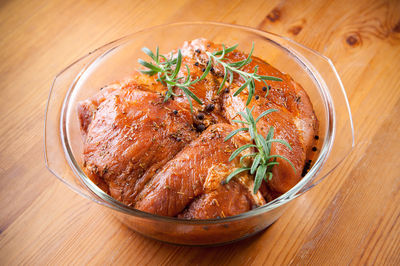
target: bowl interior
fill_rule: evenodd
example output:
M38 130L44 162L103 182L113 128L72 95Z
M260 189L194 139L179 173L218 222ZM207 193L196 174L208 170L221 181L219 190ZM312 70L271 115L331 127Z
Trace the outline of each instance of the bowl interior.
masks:
M296 55L294 50L278 36L271 34L259 34L259 32L248 29L223 25L183 24L158 27L136 33L116 41L105 46L104 52L85 67L72 85L64 102L64 107L62 111L61 127L65 134L63 146L68 150L67 157L70 157L71 167L75 169L78 178L83 179L85 184L91 183L81 170L83 145L79 127L77 112L77 106L79 102L88 98L97 93L99 89L110 83L121 80L129 76L135 69L139 69L138 58L149 59L141 50L142 47L147 47L154 51L158 45L161 53L166 53L181 46L185 41L200 38L205 38L217 43L223 43L228 46L238 44L238 49L249 52L254 41L255 46L254 55L266 61L283 72L288 74L304 88L311 99L316 115L319 120L319 137L318 148L313 161L316 161L325 142L326 138L330 138L329 113L328 102L323 86L305 61ZM100 191L88 186L98 196ZM308 175L304 178L312 180L313 175ZM287 194L294 193L290 190ZM104 194L99 197L104 199ZM327 151L323 156L327 156Z

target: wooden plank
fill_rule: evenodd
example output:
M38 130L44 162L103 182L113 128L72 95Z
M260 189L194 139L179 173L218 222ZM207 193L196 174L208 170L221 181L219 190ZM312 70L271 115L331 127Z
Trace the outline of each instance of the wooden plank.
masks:
M87 264L306 264L400 264L400 179L399 172L400 76L400 5L398 1L299 1L197 1L191 0L177 1L34 1L19 0L1 2L0 7L0 120L2 124L0 130L0 264L7 264ZM107 42L142 28L170 22L209 20L247 25L287 36L330 57L336 66L348 93L355 123L357 146L344 163L324 182L292 203L285 214L264 233L229 246L204 248L172 246L142 237L122 225L101 207L71 192L47 172L42 161L42 132L44 107L52 78L64 67L86 53Z

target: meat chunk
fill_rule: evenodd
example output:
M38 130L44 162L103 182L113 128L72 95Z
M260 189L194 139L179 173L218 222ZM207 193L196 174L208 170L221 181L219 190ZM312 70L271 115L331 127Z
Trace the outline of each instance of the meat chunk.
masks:
M155 78L144 75L137 71L135 71L132 75L124 80L119 82L115 82L111 84L101 88L99 93L88 99L79 103L78 108L78 118L79 118L82 135L85 139L90 124L95 113L100 104L110 97L118 94L124 89L132 87L145 91L163 93L166 89L158 82L156 82Z
M203 194L190 204L188 208L178 215L179 218L190 219L200 219L223 218L236 215L250 210L253 208L263 205L264 201L261 194L257 205L251 198L251 191L238 182L234 181L222 186L222 185L217 188L216 189Z
M257 125L258 131L265 137L272 125L275 130L274 138L285 140L290 144L293 150L291 151L281 144L273 143L271 154L279 154L289 159L295 165L295 172L287 161L278 158L279 165L273 168L273 179L268 182L268 187L262 186L263 190L268 192L267 198L273 198L284 193L294 186L301 178L302 171L306 160L312 157L312 152L311 150L315 143L314 137L318 129L318 123L310 100L303 88L288 75L284 74L259 58L253 56L251 62L243 67L242 70L249 73L253 73L256 66L258 66L258 74L277 77L282 79L282 81L267 81L269 88L262 82L256 81L255 83L257 99L253 97L251 103L246 107L251 108L254 106L253 116L256 117L264 111L271 108L278 109L278 112L272 113L261 120ZM222 96L222 111L226 119L229 121L240 118L237 113L245 110L248 93L246 89L237 96L233 96L234 92L245 82L240 75L234 75L233 83ZM188 55L192 54L192 51L197 51L197 60L201 62L207 62L206 51L211 52L217 51L222 49L222 45L217 45L204 39L198 39L185 43L183 46ZM227 63L234 62L246 59L248 55L236 50L225 56ZM217 77L221 83L224 72L223 67L218 64L213 67L212 75ZM243 127L240 124L232 123L235 127ZM267 91L269 91L266 98Z
M78 108L78 113L82 135L85 139L87 134L88 128L99 105L109 96L113 94L119 89L120 89L120 84L112 84L112 85L101 88L100 92L94 96L92 98L79 103Z
M173 101L164 103L162 98L156 93L139 90L136 85L131 85L110 93L98 106L90 122L83 121L83 125L88 123L87 134L84 145L84 153L85 171L94 182L116 199L128 205L134 204L136 195L153 175L188 143L198 136L193 127L193 121L190 112ZM95 99L101 97L95 95Z
M311 150L315 142L314 137L317 131L318 123L310 101L304 90L287 75L283 74L268 64L256 58L248 65L244 67L245 71L254 71L254 67L258 64L259 68L258 74L262 75L279 77L283 81L266 81L270 87L268 95L266 96L268 89L263 82L256 82L255 95L247 107L250 109L254 106L253 116L256 118L263 112L269 109L276 109L278 110L261 119L257 124L258 131L265 137L271 126L274 127L274 138L284 140L291 145L292 150L279 143L272 143L271 154L277 154L286 157L294 164L295 172L289 163L285 160L278 158L279 165L273 167L273 178L268 183L268 187L277 195L283 194L293 187L301 178L304 165L306 160L312 157ZM247 94L242 93L237 96L233 96L234 92L244 83L239 79L235 79L230 92L224 95L224 113L229 121L240 118L237 113L246 108ZM238 128L242 126L235 123Z
M233 130L233 126L226 124L216 124L208 128L201 136L186 147L173 159L166 164L162 171L156 174L140 194L135 207L140 210L160 215L171 216L177 216L187 218L205 219L235 215L249 210L254 206L259 206L266 203L260 193L252 194L253 182L251 177L244 174L227 184L223 182L226 178L235 168L240 167L238 159L229 162L230 155L237 147L243 145L246 140L239 136L225 142L224 138Z

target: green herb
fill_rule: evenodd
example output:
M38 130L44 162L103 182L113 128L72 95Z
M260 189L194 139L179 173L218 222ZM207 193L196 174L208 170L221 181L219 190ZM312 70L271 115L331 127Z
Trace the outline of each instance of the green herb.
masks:
M212 53L206 52L209 59L207 65L201 77L194 80L191 80L190 70L187 64L185 66L187 70L187 74L186 78L182 77L177 77L182 65L182 54L179 48L176 58L174 58L172 52L168 58L159 54L159 49L157 46L155 55L149 48L142 48L143 52L153 59L154 63L152 63L139 59L138 62L148 69L144 70L140 70L140 72L151 76L158 75L157 81L168 87L164 101L166 101L172 96L177 96L174 91L175 87L182 89L190 104L191 111L193 111L192 103L192 99L202 105L202 101L191 91L192 85L204 79L211 70L213 65L218 64L222 65L224 69L224 76L217 93L219 94L229 77L229 87L233 81L234 73L239 75L246 81L237 90L234 94L235 97L242 92L247 86L249 92L246 104L247 106L250 102L252 97L255 93L255 80L264 82L264 83L269 90L269 87L265 80L283 81L279 78L269 76L265 76L257 74L258 70L258 66L255 66L253 73L249 73L240 69L251 62L251 58L254 48L254 42L252 48L247 58L243 60L227 64L225 56L233 51L237 48L237 44L227 48L222 44L223 49ZM268 93L267 90L265 97Z
M263 179L267 182L272 179L272 167L279 164L276 160L278 157L290 163L295 173L297 171L291 161L285 157L277 154L271 155L271 143L276 142L285 145L288 149L292 150L291 146L286 141L273 138L274 132L274 127L271 126L265 138L257 132L256 124L263 117L273 112L279 111L276 109L270 109L263 112L255 119L252 114L254 107L250 111L246 106L245 112L238 112L246 121L238 120L233 120L234 122L243 124L248 126L233 130L224 140L225 142L238 133L244 131L249 132L251 139L251 143L243 145L234 151L230 156L229 161L233 160L246 149L252 149L256 152L241 156L240 161L241 165L244 158L248 157L252 157L253 159L251 166L244 166L235 170L226 178L226 182L228 182L236 175L245 171L249 171L253 176L255 173L255 178L253 191L254 195L259 189Z
M223 87L229 76L229 86L232 84L234 72L243 78L245 82L238 88L234 94L235 97L242 92L247 86L248 90L248 96L246 104L247 105L250 103L251 99L255 93L255 80L264 82L267 88L269 88L268 83L267 85L266 80L282 81L282 79L275 77L269 76L265 76L257 74L258 70L258 65L254 67L254 72L250 73L240 70L243 67L248 64L252 61L251 57L254 50L254 42L252 48L247 58L243 60L231 63L224 62L226 61L225 55L233 51L237 48L237 44L231 47L225 48L225 45L222 45L223 49L214 53L206 52L209 57L209 65L212 60L216 63L222 65L224 69L224 78L219 88L218 93L220 93ZM268 94L268 90L266 94Z
M140 70L141 73L146 74L151 76L158 75L157 81L161 82L163 85L167 86L167 91L165 96L164 101L166 101L172 96L179 96L172 90L176 87L181 89L187 98L189 102L191 110L193 113L192 99L199 103L199 104L203 104L201 100L191 91L192 85L204 79L208 72L204 72L202 76L192 81L191 78L190 70L187 64L185 65L187 70L187 74L186 78L177 76L181 68L182 64L182 54L180 49L178 50L177 57L173 59L173 53L170 54L169 58L159 54L159 47L156 48L156 55L148 48L145 47L141 50L154 60L154 64L140 59L137 61L142 65L148 69L146 70Z

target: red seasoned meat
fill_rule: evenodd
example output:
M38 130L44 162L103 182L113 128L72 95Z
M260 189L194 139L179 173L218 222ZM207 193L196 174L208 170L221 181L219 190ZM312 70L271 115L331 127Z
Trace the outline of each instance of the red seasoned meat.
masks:
M303 168L310 157L318 125L310 100L303 88L287 75L282 73L259 58L253 57L252 62L242 68L245 72L253 72L255 65L259 67L258 74L279 77L284 81L266 81L270 87L269 94L265 97L264 83L255 82L257 99L253 97L247 108L254 107L253 116L256 117L264 111L273 108L278 110L261 119L257 125L258 132L265 136L272 125L275 130L274 138L284 140L292 146L292 151L280 143L273 143L271 153L285 156L294 164L295 170L284 160L278 159L279 165L272 167L273 177L269 182L263 182L259 192L253 194L254 177L247 172L243 172L228 183L223 182L233 170L242 166L239 161L240 155L230 163L228 159L235 149L251 141L248 133L240 133L228 141L223 140L233 130L241 126L231 120L241 118L237 113L246 109L247 89L237 96L232 95L244 82L240 76L234 75L233 84L228 88L224 87L222 93L217 93L223 78L224 72L220 64L215 65L205 79L195 84L189 89L204 103L201 105L192 100L194 112L191 112L189 102L180 89L174 90L177 95L164 102L164 96L167 88L153 77L136 72L125 81L108 86L90 99L80 103L78 111L84 143L84 171L99 187L121 202L140 210L156 214L191 219L208 219L235 215L264 204L292 188L301 178ZM222 45L216 45L202 38L185 43L182 48L183 65L187 64L190 71L192 80L201 76L207 64L208 58L205 51L211 52L222 49ZM236 50L226 55L227 62L235 62L248 57L245 53ZM187 74L187 67L182 67L178 75L184 78ZM252 161L247 158L244 163L249 165Z
M164 166L162 171L156 174L140 194L135 207L140 210L156 214L168 216L175 216L181 213L180 217L203 219L230 216L250 210L255 206L262 206L265 202L260 193L252 194L253 184L252 178L246 174L241 175L226 185L224 181L233 170L240 167L239 158L229 162L230 155L236 148L246 143L246 139L236 136L225 143L224 139L234 128L227 124L215 124L209 128Z
M198 135L193 127L192 114L187 110L182 108L179 103L172 101L164 103L162 97L156 93L140 90L135 86L128 86L111 94L99 104L87 129L87 134L84 144L84 157L85 171L94 182L116 199L128 205L132 205L137 194L148 180L193 139Z

